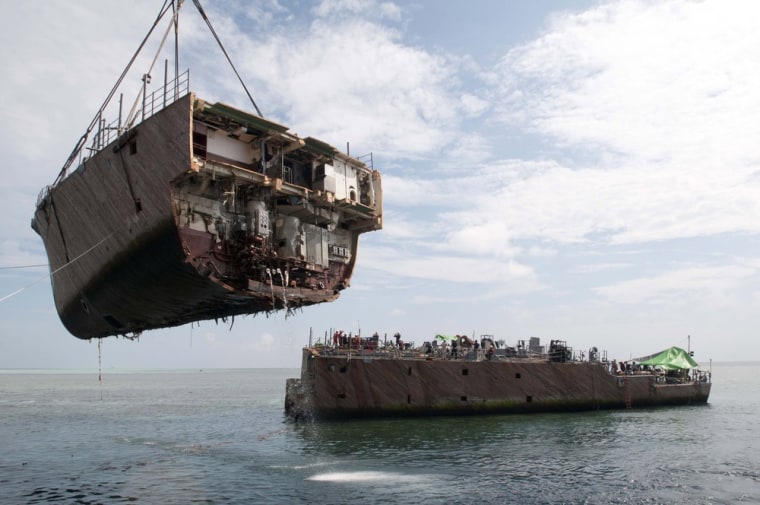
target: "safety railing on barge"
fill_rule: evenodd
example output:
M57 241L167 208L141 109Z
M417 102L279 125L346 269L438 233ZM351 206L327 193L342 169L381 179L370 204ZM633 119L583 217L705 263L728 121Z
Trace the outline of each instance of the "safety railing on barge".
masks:
M546 352L530 352L525 349L518 351L511 347L496 346L485 349L481 347L474 349L458 349L455 353L450 346L432 346L428 341L418 348L413 342L396 344L386 341L381 343L378 339L354 337L344 342L323 344L320 342L308 348L323 356L342 357L349 359L450 360L465 361L536 361L560 363L594 363L605 368L610 374L621 378L637 376L654 376L656 384L688 384L696 382L711 383L711 370L692 369L666 370L656 367L631 366L622 371L613 365L614 361L593 359L585 360L572 352L572 348L566 346L565 341L553 341Z
M371 359L428 359L474 361L517 359L523 360L560 361L550 353L524 353L518 354L504 348L474 349L463 349L453 353L451 349L440 346L434 347L415 347L414 343L405 343L399 346L389 342L376 347L369 345L326 345L318 343L308 348L324 356ZM570 362L574 360L566 360Z

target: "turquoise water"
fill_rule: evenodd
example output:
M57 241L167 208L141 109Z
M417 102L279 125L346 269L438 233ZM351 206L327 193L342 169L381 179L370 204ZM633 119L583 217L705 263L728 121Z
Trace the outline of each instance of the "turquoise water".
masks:
M435 418L291 424L283 417L284 379L299 375L295 369L147 371L106 371L99 383L97 371L0 371L0 503L241 503L625 503L760 503L760 363L714 364L713 389L708 406L543 415Z

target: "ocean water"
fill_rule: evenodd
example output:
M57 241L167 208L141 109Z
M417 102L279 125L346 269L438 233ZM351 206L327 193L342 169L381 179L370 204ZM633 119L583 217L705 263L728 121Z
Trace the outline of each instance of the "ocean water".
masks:
M760 503L760 363L713 364L713 388L709 405L640 410L532 415L373 420L292 424L283 415L285 378L298 376L296 369L133 371L106 371L99 383L97 371L0 371L0 504L137 503L143 504L378 503L398 504L541 503L690 503Z

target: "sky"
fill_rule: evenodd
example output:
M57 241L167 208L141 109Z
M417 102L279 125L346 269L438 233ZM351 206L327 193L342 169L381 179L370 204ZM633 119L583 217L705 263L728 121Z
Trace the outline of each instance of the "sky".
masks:
M384 229L362 235L352 283L336 302L308 307L288 317L282 312L145 332L135 341L113 337L88 343L69 335L56 315L43 243L29 226L40 189L51 184L158 14L162 0L87 0L32 2L0 1L0 69L0 146L5 158L0 190L0 368L98 368L140 368L300 367L301 347L335 329L366 335L399 333L418 345L438 334L490 335L511 345L531 337L566 340L577 351L595 346L617 360L649 354L676 345L693 350L698 362L760 360L760 32L760 3L752 1L547 1L475 0L471 2L344 0L205 0L201 3L235 66L264 116L357 155L371 153L384 182ZM187 1L180 18L180 68L190 68L191 88L202 98L253 111L252 105L192 3ZM126 105L134 100L159 42L149 42L121 87ZM161 83L164 65L161 58L151 73Z

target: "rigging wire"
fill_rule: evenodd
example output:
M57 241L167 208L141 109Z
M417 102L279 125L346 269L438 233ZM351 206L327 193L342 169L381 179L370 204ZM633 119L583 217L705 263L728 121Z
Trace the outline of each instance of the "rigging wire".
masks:
M32 268L43 267L47 267L50 265L46 264L37 264L33 265L26 265L12 266L8 266L0 267L0 270L19 269Z
M155 20L120 76L92 120L88 127L75 146L59 173L52 186L56 186L59 182L65 178L71 165L79 154L87 141L92 131L99 122L103 112L110 102L148 40L163 17L171 9L173 13L172 18L175 34L175 75L178 75L178 15L184 0L165 0ZM238 79L250 101L259 116L264 117L230 57L201 5L199 0L193 0L194 3ZM141 90L130 114L133 114L142 91ZM163 47L170 28L168 28L160 46ZM131 127L134 118L127 122L127 127ZM158 55L157 53L150 68L152 68Z
M208 18L201 5L199 0L193 0L194 4L207 25L236 75L238 79L245 91L248 97L259 116L263 118L263 115L258 107L232 61Z
M175 34L175 74L178 74L178 62L179 58L178 37L179 12L185 0L165 0L155 20L97 112L83 135L82 135L60 171L52 186L56 186L61 180L65 178L71 165L81 151L95 125L99 124L103 112L108 105L150 37L166 13L171 9L173 13L171 22L165 33L158 50L150 66L148 74L153 67L173 25ZM205 12L200 4L199 0L193 0L199 13L206 23L238 79L259 116L263 116L260 110L228 54ZM0 298L0 303L9 299L21 292L52 276L71 265L93 250L113 235L112 231L110 234L70 261L43 277L36 280L30 284ZM45 267L50 265L40 264L38 265L31 265L0 267L0 270L40 267ZM134 120L133 115L140 97L141 91L127 119L127 128L131 127Z
M71 165L80 152L96 124L98 124L102 113L110 102L120 85L155 28L168 10L169 2L173 7L173 0L165 0L164 4L160 9L159 14L148 32L118 79L116 83L109 93L84 134L81 137L59 173L53 184L54 187L65 177Z
M175 72L174 77L175 81L174 90L174 100L177 100L179 97L179 85L178 81L179 71L179 16L175 14L174 19L174 56ZM178 0L177 11L181 8L183 0Z
M171 21L165 32L154 57L146 73L143 77L144 85L141 90L137 95L134 103L125 123L125 128L128 129L132 127L137 117L136 109L140 100L144 95L146 91L146 86L150 81L150 75L171 30L172 26L176 26L176 21L179 14L179 9L181 6L181 0L178 7L175 11ZM143 118L145 113L143 108Z
M64 264L55 270L27 285L11 293L0 298L0 303L1 303L44 280L50 278L57 273L70 266L83 257L88 254L112 236L115 232L111 232L98 242L68 262Z

